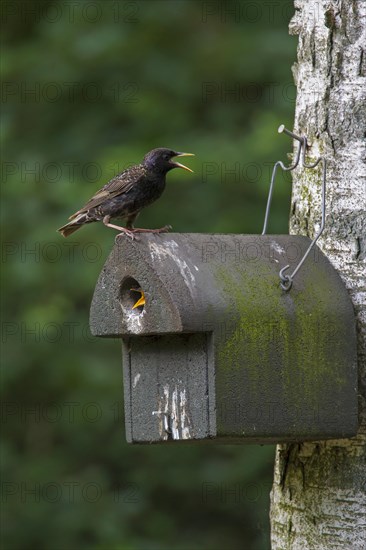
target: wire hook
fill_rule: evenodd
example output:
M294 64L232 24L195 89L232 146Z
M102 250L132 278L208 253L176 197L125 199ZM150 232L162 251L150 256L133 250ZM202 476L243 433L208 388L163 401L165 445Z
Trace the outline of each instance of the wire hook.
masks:
M266 234L268 222L269 215L272 199L275 178L278 166L280 166L283 171L292 171L298 166L303 145L304 142L303 139L292 132L286 129L284 125L281 125L278 129L278 134L283 132L290 136L299 141L299 145L294 163L287 167L281 161L277 161L274 166L272 173L270 187L268 196L262 235Z
M272 174L265 215L262 235L266 234L267 226L273 191L275 178L278 166L284 171L292 171L297 167L301 159L301 164L303 168L314 169L321 161L323 165L322 192L321 224L319 230L300 261L297 266L293 271L291 275L286 275L285 272L290 268L289 264L282 268L279 273L281 288L285 291L289 291L292 286L294 278L300 269L312 249L323 232L325 225L326 184L326 171L327 165L325 157L319 157L313 164L307 164L305 158L307 146L307 140L306 136L299 136L281 125L278 129L278 133L284 133L299 142L299 144L294 164L287 167L280 161L276 162L273 169Z

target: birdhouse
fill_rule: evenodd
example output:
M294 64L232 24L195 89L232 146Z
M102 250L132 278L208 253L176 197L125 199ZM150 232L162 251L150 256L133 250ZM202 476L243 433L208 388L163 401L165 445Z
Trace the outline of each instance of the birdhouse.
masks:
M314 246L298 274L290 292L284 291L279 284L278 271L286 265L293 266L303 257L311 241L307 237L283 235L143 234L136 241L124 236L119 237L100 275L93 298L90 321L92 335L119 338L122 342L125 415L127 440L135 444L173 441L209 441L228 443L273 443L351 437L357 432L357 376L355 320L352 304L342 280L318 247Z

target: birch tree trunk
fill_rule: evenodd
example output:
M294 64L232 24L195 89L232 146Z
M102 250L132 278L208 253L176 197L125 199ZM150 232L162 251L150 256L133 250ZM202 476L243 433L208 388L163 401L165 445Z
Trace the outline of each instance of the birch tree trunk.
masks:
M297 99L294 132L307 135L309 142L309 159L314 160L321 154L328 159L326 227L319 245L338 271L348 289L354 305L358 326L358 354L360 377L360 414L361 426L357 437L347 440L335 440L277 446L274 480L271 496L271 536L273 549L366 550L366 403L365 399L366 315L366 227L365 142L366 120L365 96L366 84L366 0L295 0L295 14L290 24L290 33L299 35L298 60L294 67L294 77L297 88ZM291 233L313 236L320 218L321 179L320 170L315 178L309 170L295 170L290 225Z

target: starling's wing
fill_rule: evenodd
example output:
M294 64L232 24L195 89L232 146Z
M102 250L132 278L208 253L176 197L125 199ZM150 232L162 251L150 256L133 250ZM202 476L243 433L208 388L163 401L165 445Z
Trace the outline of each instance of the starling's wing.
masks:
M73 219L82 213L86 212L92 208L99 206L110 199L119 195L121 195L129 191L134 186L139 183L140 179L144 177L146 172L144 166L138 165L130 168L121 173L111 180L98 191L96 193L81 209L68 218Z

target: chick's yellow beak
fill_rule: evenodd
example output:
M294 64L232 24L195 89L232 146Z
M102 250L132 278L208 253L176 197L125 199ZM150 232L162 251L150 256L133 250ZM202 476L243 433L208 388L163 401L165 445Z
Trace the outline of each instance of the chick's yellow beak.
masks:
M138 292L141 294L141 297L137 300L135 304L133 305L132 310L141 306L143 306L146 304L146 300L144 291L143 290L139 288L139 289L132 288L131 291Z

